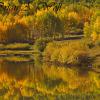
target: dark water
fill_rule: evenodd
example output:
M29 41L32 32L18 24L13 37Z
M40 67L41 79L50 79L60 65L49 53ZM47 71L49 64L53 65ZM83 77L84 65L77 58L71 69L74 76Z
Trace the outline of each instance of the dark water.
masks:
M39 59L31 59L34 58L33 56L29 57L18 57L20 56L16 57L17 56L13 57L4 57L0 58L0 100L100 100L100 74L95 72L88 71L81 69L83 70L74 67L70 68L69 68L66 66L57 66L55 65L42 63L40 59L40 62Z

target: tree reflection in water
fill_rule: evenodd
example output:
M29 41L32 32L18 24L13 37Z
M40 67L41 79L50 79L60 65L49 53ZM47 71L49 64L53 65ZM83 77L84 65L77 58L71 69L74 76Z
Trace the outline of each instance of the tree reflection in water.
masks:
M34 59L34 61L11 61L11 60L9 61L2 59L0 61L0 99L4 99L11 100L11 98L17 100L23 100L23 98L25 98L29 100L33 100L37 98L37 100L42 97L43 98L56 98L56 99L62 94L67 98L71 98L70 95L76 96L74 95L76 95L80 97L84 94L84 96L86 95L87 97L87 94L91 96L91 92L93 97L93 92L95 94L97 94L97 96L94 95L94 99L95 98L99 96L100 82L100 74L84 70L84 73L79 69L72 67L74 68L68 68L63 66L59 67L55 65L51 65L39 63L39 60L37 64ZM61 98L60 100L62 100Z

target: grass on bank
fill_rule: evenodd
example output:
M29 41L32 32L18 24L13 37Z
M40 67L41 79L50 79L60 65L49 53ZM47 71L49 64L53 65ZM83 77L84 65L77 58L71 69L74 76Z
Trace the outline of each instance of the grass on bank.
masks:
M28 62L33 61L33 58L30 56L8 56L4 57L0 57L1 60L0 61L13 62L22 62L20 63L24 62Z
M0 44L0 50L31 50L32 49L32 45L31 45L27 43L14 43L10 44Z
M0 56L6 56L13 55L11 56L16 55L30 55L34 52L33 49L33 45L26 43L14 43L10 44L0 44Z

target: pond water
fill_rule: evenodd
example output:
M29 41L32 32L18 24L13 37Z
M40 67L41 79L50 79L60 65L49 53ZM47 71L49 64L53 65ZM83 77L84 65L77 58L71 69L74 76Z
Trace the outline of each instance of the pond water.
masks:
M71 68L66 66L58 66L50 64L43 63L37 59L31 59L34 58L33 56L29 57L31 56L24 57L16 56L14 57L4 57L0 58L0 100L100 100L100 74L92 71L86 70L87 69L75 68L73 65Z

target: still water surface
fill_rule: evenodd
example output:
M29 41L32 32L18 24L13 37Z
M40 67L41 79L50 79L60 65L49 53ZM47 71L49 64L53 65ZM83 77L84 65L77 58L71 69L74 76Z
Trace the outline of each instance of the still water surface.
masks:
M14 57L4 57L0 58L0 100L100 100L100 74L95 72L89 71L84 70L86 69L81 69L73 67L70 68L66 66L58 66L50 64L40 63L42 62L36 59L31 59L35 57L28 57L30 56L24 57L16 56Z

